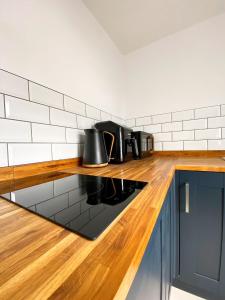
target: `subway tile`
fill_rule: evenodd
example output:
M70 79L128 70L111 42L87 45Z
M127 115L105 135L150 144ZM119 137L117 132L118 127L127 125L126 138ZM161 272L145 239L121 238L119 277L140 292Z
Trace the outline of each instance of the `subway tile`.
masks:
M174 141L172 142L163 142L163 150L166 151L179 150L183 150L183 141Z
M190 131L182 131L174 132L172 133L173 139L173 141L191 140L194 140L194 130Z
M221 105L221 115L225 115L225 105Z
M81 116L77 116L77 121L79 130L80 129L85 129L92 128L95 123L95 120Z
M41 123L49 123L49 108L45 106L16 98L8 96L5 96L5 102L6 116L7 118L21 120L34 122Z
M170 133L155 133L154 135L153 133L155 141L159 142L158 141L164 142L162 141L171 141L172 139L172 134Z
M171 113L166 113L168 114L161 114L152 116L152 122L153 124L162 123L171 122Z
M85 115L85 104L79 101L68 96L64 96L64 102L65 110L67 111L81 115Z
M75 158L79 156L79 145L77 144L53 144L52 147L53 160L58 160L62 159Z
M181 131L182 129L182 122L169 122L171 123L166 123L162 124L162 131L164 132L177 131Z
M126 123L126 126L130 127L130 128L135 126L135 119L133 118L134 119L130 119L126 120L125 125Z
M199 141L184 141L184 150L207 150L207 142L206 140L203 140Z
M57 92L53 90L40 85L32 82L29 82L30 100L36 102L47 105L52 107L61 108L63 109L63 94Z
M152 123L152 121L150 116L148 117L144 117L136 118L136 126L145 125L153 124Z
M3 143L1 143L0 146L0 167L3 167L8 166L8 157L7 144Z
M220 106L212 106L210 107L195 109L195 119L206 118L211 117L215 117L220 116Z
M124 124L124 120L122 118L115 116L112 115L112 121L121 125Z
M23 189L15 191L13 196L15 200L15 201L19 202L23 205L27 207L29 207L36 204L49 199L53 197L53 182L49 182L45 183L37 185ZM32 198L31 196L32 194Z
M45 161L49 161L52 159L51 152L51 145L49 144L10 144L8 145L9 151L9 165L15 165L32 163Z
M107 121L111 120L112 116L111 118L111 114L107 113L108 112L101 111L101 120L103 121Z
M84 143L84 131L82 130L76 129L66 128L66 141L69 143Z
M208 127L210 128L214 128L225 127L225 117L217 117L213 118L209 118L208 121Z
M77 126L77 117L75 114L52 108L50 108L50 118L51 124L56 125L64 126L67 127L71 127L76 128Z
M154 150L157 151L162 151L162 142L154 142Z
M0 95L0 117L5 117L4 104L4 97L1 93Z
M78 188L80 184L79 181L79 177L77 176L71 176L67 177L54 181L54 196L66 193Z
M132 128L134 132L135 131L143 131L144 130L144 126L136 126Z
M208 128L207 127L207 119L197 119L199 120L194 120L184 121L183 124L183 129L185 130L202 129Z
M209 140L208 143L208 150L225 150L225 139L222 139L218 140Z
M158 133L162 131L161 128L161 124L156 124L152 125L144 126L144 131L148 132L149 133Z
M87 105L86 106L86 113L87 117L97 120L100 120L100 110L94 107Z
M27 80L20 77L7 72L2 70L0 70L0 93L2 93L17 97L29 100L28 87L28 82Z
M196 130L195 133L195 139L198 140L203 140L216 139L220 139L221 137L221 128L217 128L215 129L210 129Z
M185 111L180 111L172 113L172 121L181 121L194 119L194 110L183 110Z
M0 119L0 128L4 129L0 131L0 141L3 142L31 142L31 128L30 123L26 122L10 120L6 119Z
M61 127L48 125L38 124L32 124L32 132L33 142L51 143L53 142L62 143L66 141L65 134L65 128Z
M47 217L51 216L61 211L66 208L68 208L68 193L53 198L36 205L37 213L39 213Z
M222 137L224 140L225 136L225 128L222 128Z

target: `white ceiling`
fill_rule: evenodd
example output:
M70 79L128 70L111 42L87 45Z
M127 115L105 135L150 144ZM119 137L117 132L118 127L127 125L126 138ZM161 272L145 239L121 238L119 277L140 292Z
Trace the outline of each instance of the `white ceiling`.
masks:
M85 4L112 39L122 53L126 54L137 49L145 46L161 38L193 25L215 15L225 12L225 0L82 0Z

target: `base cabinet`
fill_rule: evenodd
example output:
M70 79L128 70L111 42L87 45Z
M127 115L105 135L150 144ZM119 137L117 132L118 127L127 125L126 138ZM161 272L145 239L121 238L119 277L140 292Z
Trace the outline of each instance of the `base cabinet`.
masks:
M225 214L224 197L224 173L200 172L195 172L181 171L178 175L177 189L179 212L179 244L179 248L177 252L179 255L179 262L175 284L178 287L194 293L205 298L214 300L225 299L225 222L224 218Z
M149 243L146 249L145 253L138 271L128 294L127 300L168 300L170 291L171 281L171 208L172 188L169 191L164 205L155 227Z

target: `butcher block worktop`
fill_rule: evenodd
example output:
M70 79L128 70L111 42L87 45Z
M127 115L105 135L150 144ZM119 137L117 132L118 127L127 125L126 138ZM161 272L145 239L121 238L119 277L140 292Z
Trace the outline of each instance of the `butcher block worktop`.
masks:
M69 165L65 164L63 168L51 168L51 173L46 166L47 173L38 175L34 165L30 168L30 172L21 172L23 168L12 170L11 176L2 171L0 179L0 194L14 190L60 178L69 174L78 173L144 181L149 183L144 189L101 235L94 241L90 241L75 234L5 200L0 199L0 299L83 299L105 299L125 299L137 271L172 180L175 170L184 170L225 172L225 161L220 157L225 156L223 152L213 152L211 153L177 153L157 154L139 161L132 161L119 165L111 165L104 168L93 169L83 168L74 163Z

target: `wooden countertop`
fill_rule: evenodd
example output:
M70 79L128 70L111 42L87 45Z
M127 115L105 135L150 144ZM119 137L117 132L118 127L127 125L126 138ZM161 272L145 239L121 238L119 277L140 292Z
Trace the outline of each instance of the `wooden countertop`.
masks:
M89 241L19 207L0 198L0 299L80 299L84 300L97 299L125 299L141 261L174 174L175 170L185 170L225 172L225 161L218 157L166 156L154 156L138 161L133 161L119 165L112 165L99 169L87 169L80 166L42 175L19 179L15 181L3 181L0 186L1 194L6 192L13 188L21 188L62 177L66 173L75 173L106 176L150 182L144 189L118 217L96 241Z

